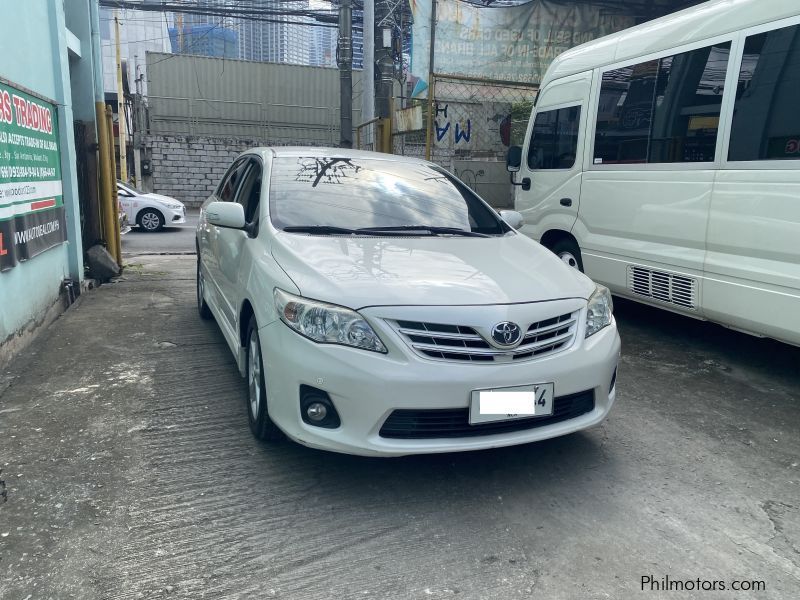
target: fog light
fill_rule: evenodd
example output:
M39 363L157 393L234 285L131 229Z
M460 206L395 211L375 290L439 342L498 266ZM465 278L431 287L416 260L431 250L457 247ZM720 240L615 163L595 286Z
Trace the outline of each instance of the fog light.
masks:
M329 396L325 391L306 385L301 385L299 390L300 402L300 414L303 422L309 425L322 428L333 429L340 427L341 421L337 411Z
M319 422L324 421L326 417L328 412L326 406L319 402L313 402L307 406L306 413L309 419L314 422Z

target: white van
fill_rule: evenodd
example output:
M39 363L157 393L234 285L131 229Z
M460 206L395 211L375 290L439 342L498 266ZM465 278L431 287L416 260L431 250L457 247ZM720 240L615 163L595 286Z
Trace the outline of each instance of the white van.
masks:
M800 0L714 0L576 48L558 57L544 76L523 145L509 150L509 168L516 186L515 205L527 222L522 231L619 295L751 333L800 345Z

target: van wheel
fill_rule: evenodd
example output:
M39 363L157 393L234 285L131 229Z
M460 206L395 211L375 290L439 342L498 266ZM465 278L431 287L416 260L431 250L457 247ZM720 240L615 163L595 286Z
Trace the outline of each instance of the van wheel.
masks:
M247 333L247 372L248 394L248 419L251 431L258 440L265 441L277 441L284 437L282 432L269 417L267 405L267 391L258 331L255 317L251 317Z
M580 250L577 244L572 240L568 238L562 238L553 244L549 249L566 264L583 272L583 265Z

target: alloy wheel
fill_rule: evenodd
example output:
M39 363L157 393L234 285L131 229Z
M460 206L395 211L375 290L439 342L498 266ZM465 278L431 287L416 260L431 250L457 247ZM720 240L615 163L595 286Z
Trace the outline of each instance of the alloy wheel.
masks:
M250 339L248 357L248 373L249 379L248 383L249 391L249 399L251 415L254 420L257 420L260 410L262 389L261 386L261 372L260 349L257 331L252 331Z

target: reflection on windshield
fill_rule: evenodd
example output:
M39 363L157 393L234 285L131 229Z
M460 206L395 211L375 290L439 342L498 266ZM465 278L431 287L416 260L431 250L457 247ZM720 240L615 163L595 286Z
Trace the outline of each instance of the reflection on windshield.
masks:
M380 227L384 228L410 226L447 227L493 235L503 234L508 230L492 210L471 191L443 170L426 164L377 159L321 157L278 157L273 162L270 189L270 214L275 227L339 227L353 229Z

